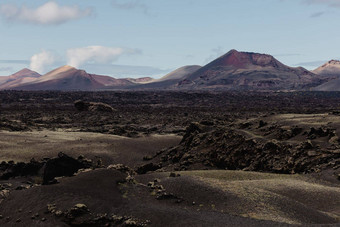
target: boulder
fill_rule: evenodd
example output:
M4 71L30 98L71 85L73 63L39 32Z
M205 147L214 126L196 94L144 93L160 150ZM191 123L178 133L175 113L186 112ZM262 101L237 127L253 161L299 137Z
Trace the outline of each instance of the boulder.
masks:
M43 178L43 184L48 184L54 181L55 177L66 176L72 176L80 169L87 168L91 167L88 162L82 162L67 155L63 153L59 153L57 158L49 159L45 164L43 168L44 169Z
M146 164L137 168L136 172L139 174L144 174L148 172L157 170L163 167L160 164L156 165L152 163L148 163L150 164Z

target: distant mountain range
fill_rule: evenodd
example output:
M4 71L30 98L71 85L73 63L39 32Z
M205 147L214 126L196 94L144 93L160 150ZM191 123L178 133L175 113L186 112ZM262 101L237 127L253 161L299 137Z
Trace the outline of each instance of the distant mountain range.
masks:
M161 89L174 90L288 90L303 90L340 91L340 61L332 60L313 71L309 71L301 67L290 67L283 64L270 55L246 52L240 52L232 50L203 67L196 65L182 67L170 73L159 79L154 79L150 77L116 79L112 77L100 75L90 74L85 71L74 68L70 66L64 66L56 69L44 75L41 75L28 69L24 69L10 76L0 77L0 90L82 90L86 91L95 90L157 90Z
M70 66L63 66L44 75L40 75L37 73L27 69L22 70L19 72L8 77L8 79L0 80L0 89L27 90L90 90L113 89L119 89L130 86L136 84L127 79L116 79L112 77L92 74L89 74L83 70L79 70Z

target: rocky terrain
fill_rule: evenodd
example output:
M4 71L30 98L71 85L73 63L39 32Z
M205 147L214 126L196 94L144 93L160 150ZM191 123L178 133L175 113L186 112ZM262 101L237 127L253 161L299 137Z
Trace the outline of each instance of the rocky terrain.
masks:
M334 92L174 92L158 91L114 92L0 91L0 100L0 221L0 226L295 226L337 226L340 222L340 142L338 130L340 126L340 93Z
M338 123L340 119L337 115L327 114L304 115L304 114L285 114L274 116L265 116L261 118L255 118L226 125L215 125L214 122L204 121L200 123L192 123L188 128L179 145L173 148L161 152L156 155L154 161L160 156L160 162L159 166L168 170L207 169L223 169L283 173L289 174L296 173L315 173L329 168L336 170L340 169L340 148L339 144L340 140L336 131L339 127ZM312 128L310 125L311 120L315 121ZM334 176L338 176L340 172L334 172Z

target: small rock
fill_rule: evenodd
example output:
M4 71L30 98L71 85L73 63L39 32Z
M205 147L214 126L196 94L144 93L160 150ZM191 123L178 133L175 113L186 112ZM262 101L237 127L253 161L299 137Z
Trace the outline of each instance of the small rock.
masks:
M143 159L144 161L148 161L152 159L152 157L150 156L144 156Z
M144 174L148 172L157 170L161 168L162 168L162 166L158 164L158 165L151 163L147 164L146 164L137 168L136 172L139 174Z
M114 215L112 215L112 219L116 222L122 222L124 219L122 216Z
M307 155L308 153L308 156L313 157L313 156L317 156L317 155L316 151L312 150L313 151L308 151Z
M17 189L14 190L21 190L28 189L28 187L23 185L21 185L15 188Z
M170 177L179 177L180 175L181 174L177 174L173 172L171 172L169 176Z
M172 172L171 172L169 176L170 177L176 177L176 173Z
M131 219L126 220L124 223L126 226L137 226L137 222Z
M262 120L260 120L259 123L259 128L261 128L267 125L267 123Z
M56 216L59 217L63 215L63 212L61 210L57 210L55 213Z
M80 209L87 209L87 206L84 204L77 204L73 207L75 208Z

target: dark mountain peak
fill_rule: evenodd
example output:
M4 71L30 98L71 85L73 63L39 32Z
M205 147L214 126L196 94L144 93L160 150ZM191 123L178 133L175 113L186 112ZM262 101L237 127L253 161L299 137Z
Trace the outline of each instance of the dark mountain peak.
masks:
M324 65L340 65L340 61L338 60L330 60L329 62Z
M288 90L307 89L314 86L317 86L324 82L324 79L303 68L293 68L285 65L280 62L271 55L249 52L241 52L236 50L232 50L206 65L195 72L182 79L177 85L180 88L191 89L218 89L241 90Z
M240 52L234 49L212 62L211 63L212 65L217 66L230 66L236 68L247 68L252 66L269 67L279 68L283 66L285 66L277 60L272 56L271 55L255 53L251 52Z

